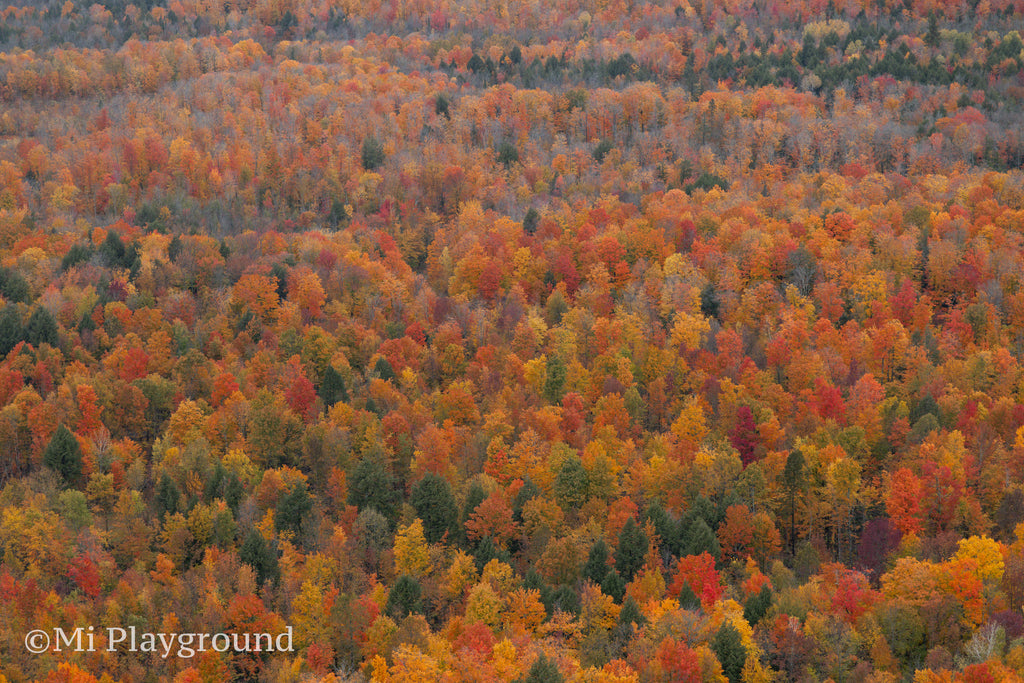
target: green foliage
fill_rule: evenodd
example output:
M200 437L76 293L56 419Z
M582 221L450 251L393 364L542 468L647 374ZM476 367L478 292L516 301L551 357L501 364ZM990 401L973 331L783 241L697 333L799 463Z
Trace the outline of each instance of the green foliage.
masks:
M23 340L23 331L20 313L16 305L8 304L0 312L0 356L6 356L17 344Z
M626 582L621 575L616 569L612 569L606 575L601 584L601 588L603 593L613 598L617 603L621 603L625 595L626 587Z
M438 543L447 537L449 542L455 539L458 533L458 509L448 481L437 474L428 473L413 486L409 501L415 510L418 518L422 520L424 531L424 536L429 543Z
M556 501L568 512L579 508L589 498L589 477L579 457L574 455L563 462L555 480L554 490Z
M422 586L414 577L403 574L397 578L388 595L388 599L384 610L387 615L398 621L413 613L420 613L422 609L421 602Z
M280 578L280 569L275 545L267 542L257 530L253 529L248 534L239 551L239 560L244 564L250 565L256 573L257 582L261 586L267 583L276 585Z
M296 483L279 501L275 510L275 524L279 531L287 531L297 536L301 533L303 524L313 505L313 501L309 494L305 483Z
M35 347L45 344L52 346L57 346L59 342L58 329L57 323L52 314L46 308L36 305L25 327L24 340Z
M383 145L375 136L369 136L363 140L361 151L361 161L365 170L369 171L373 171L382 166L385 160L385 153Z
M643 566L649 545L649 540L644 532L631 516L626 522L619 534L618 543L614 556L616 570L627 582L632 581L634 576Z
M60 424L51 438L43 454L43 464L61 476L64 482L70 485L76 484L81 477L82 471L82 453L77 440L73 434L65 425Z
M524 683L563 683L565 679L560 672L555 662L542 653L537 658L532 665L527 675L524 679L519 679Z
M161 477L157 487L155 499L157 510L157 514L162 518L168 515L172 515L183 510L179 507L181 495L180 491L176 483L165 472Z
M609 571L608 561L609 557L608 547L603 538L599 538L590 549L587 561L583 570L583 577L592 581L597 585L601 585Z
M605 156L615 147L611 140L606 139L602 139L595 147L592 153L594 160L599 164L603 163Z
M11 303L28 303L30 300L30 290L29 285L25 278L18 272L4 267L0 267L0 294Z
M767 583L758 593L748 598L744 604L744 619L753 626L760 622L771 606L772 602L772 592Z
M700 516L689 519L685 525L681 523L679 550L679 555L699 555L706 552L717 560L721 558L721 550L717 537L704 519Z
M510 142L504 141L498 145L496 152L496 160L507 168L512 164L519 161L519 154L515 147Z
M61 268L62 272L80 264L87 262L91 259L93 252L91 247L85 244L75 243L70 248L61 261Z
M712 642L712 648L722 666L723 673L731 683L739 683L742 679L742 673L746 658L746 649L743 645L739 633L733 625L727 622L718 631Z
M443 94L438 94L435 98L435 114L438 116L443 116L447 119L451 120L450 109L450 104L448 98Z
M546 367L546 374L544 388L544 396L547 401L552 404L559 404L563 398L567 369L565 363L559 356L551 356L547 358Z
M384 468L376 458L365 457L359 460L348 479L348 503L355 506L361 511L369 508L374 509L388 520L393 528L400 496L395 489L395 480Z
M320 384L318 393L325 406L329 409L335 405L339 401L347 402L348 398L347 391L344 380L341 375L334 369L333 365L328 365L323 374Z
M540 215L535 208L531 207L527 212L523 220L523 229L526 234L531 235L535 234L540 220Z
M696 190L701 190L708 191L715 187L717 187L725 191L729 189L730 183L725 179L712 173L706 171L701 173L696 180L686 185L683 189L689 194Z

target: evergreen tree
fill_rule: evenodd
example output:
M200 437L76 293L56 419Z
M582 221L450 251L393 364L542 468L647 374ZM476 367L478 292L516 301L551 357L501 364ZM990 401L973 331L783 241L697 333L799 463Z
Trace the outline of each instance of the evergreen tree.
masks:
M447 534L450 541L454 539L458 531L457 505L447 480L437 474L429 472L413 486L409 500L423 524L424 536L428 543L439 543Z
M387 519L393 528L399 499L399 495L395 488L394 478L388 473L377 459L370 457L364 457L357 464L349 480L348 504L355 506L361 511L367 508L374 508Z
M720 559L721 553L719 543L715 534L702 517L696 517L685 531L681 545L682 549L680 555L699 555L705 551L716 559Z
M155 499L158 515L162 518L167 515L172 515L179 511L180 489L165 471L162 475L157 488Z
M275 524L279 530L292 532L296 537L300 534L303 522L313 506L313 502L307 490L305 483L298 483L292 486L291 490L280 499L275 510Z
M627 625L631 624L640 627L646 623L646 619L643 615L638 604L632 596L625 598L618 619L618 624L623 625Z
M802 452L798 449L789 452L783 474L783 483L788 493L789 531L789 542L791 555L795 556L796 534L795 522L798 492L802 489L804 480L803 470L805 462Z
M659 501L655 500L648 505L644 512L643 519L651 521L659 538L661 547L671 547L677 534L676 526Z
M564 678L553 660L549 659L542 653L535 661L531 667L525 679L521 679L523 683L564 683Z
M523 220L523 229L526 234L531 235L535 234L537 228L540 220L540 216L536 209L531 207L527 212Z
M361 159L364 169L368 171L372 171L383 165L385 158L383 144L374 137L369 135L363 142L361 152Z
M648 537L631 516L626 522L619 535L618 544L614 555L616 569L627 582L631 581L636 573L642 568L648 548Z
M77 440L73 434L65 425L61 424L55 432L45 450L43 456L43 463L62 477L67 484L74 484L80 478L82 470L82 454Z
M548 612L561 611L567 614L578 616L581 610L581 600L579 595L569 586L563 585L551 592Z
M54 346L58 346L58 328L55 320L48 310L41 306L36 306L31 315L25 328L25 341L37 347L44 343Z
M554 405L560 404L563 396L567 370L564 361L558 356L552 355L547 359L546 368L546 377L544 387L544 396L547 401Z
M0 313L0 356L5 356L19 343L23 340L23 332L20 314L17 307L12 304L7 304Z
M413 577L403 574L395 582L388 595L388 599L385 608L385 613L396 621L400 621L410 614L421 612L421 599L422 589L420 583Z
M555 481L554 488L555 497L558 503L567 511L578 509L589 498L589 477L579 457L574 455L563 462Z
M280 570L276 550L273 545L269 544L257 530L253 529L248 534L239 552L239 559L242 563L250 565L256 573L257 582L261 586L268 582L276 584L280 577Z
M601 584L601 589L603 593L613 598L616 603L621 603L625 595L626 587L626 583L619 572L613 568L607 574Z
M541 493L539 489L528 476L526 477L515 497L512 504L513 518L516 522L523 522L522 514L525 504L530 500L536 497Z
M486 498L487 494L479 482L474 481L467 492L464 503L460 522L463 529L465 524L476 509Z
M347 401L347 393L343 378L332 365L328 365L323 374L318 392L321 399L327 408L333 407L339 401Z
M588 558L583 570L583 576L598 585L602 583L609 572L608 561L609 554L607 545L603 538L599 538L592 547L589 553Z
M760 592L748 598L744 605L744 619L753 626L757 624L766 614L772 603L772 591L767 583L762 588Z
M21 302L28 303L30 296L29 284L21 274L8 268L0 267L0 293L4 298L13 303Z
M727 622L718 631L712 643L712 648L722 666L723 672L731 683L739 683L742 678L742 672L746 658L746 650L742 643L740 634L732 624Z

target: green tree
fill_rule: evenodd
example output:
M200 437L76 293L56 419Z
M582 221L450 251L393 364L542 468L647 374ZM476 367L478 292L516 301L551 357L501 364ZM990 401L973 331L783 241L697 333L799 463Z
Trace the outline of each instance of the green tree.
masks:
M313 506L313 502L307 490L307 486L303 481L293 485L289 492L282 496L276 507L274 519L276 527L282 531L289 531L298 537L301 532L303 523Z
M258 531L253 529L248 534L239 551L239 559L242 563L250 565L256 573L257 582L261 586L268 582L275 585L280 577L280 572L276 549L273 544L268 543Z
M631 516L626 522L619 534L618 543L614 556L616 569L627 582L632 580L637 571L642 568L649 545L647 536Z
M563 683L565 679L560 672L555 662L542 653L535 661L524 679L519 679L524 683Z
M744 619L753 626L757 624L764 616L772 604L772 592L769 585L765 583L760 592L748 598L744 605Z
M738 683L742 678L742 673L746 658L746 650L742 643L740 634L732 624L727 622L718 631L712 643L712 648L722 666L723 672L731 683Z
M535 208L531 207L524 216L523 223L523 229L526 234L531 235L535 234L540 219L540 215Z
M681 527L680 556L699 555L705 551L717 560L721 557L720 545L714 532L702 517L696 515L685 527Z
M399 499L399 495L395 488L395 480L384 468L376 458L364 457L357 464L348 481L349 488L348 499L349 504L354 505L361 511L367 508L373 508L385 517L393 527Z
M42 306L36 306L31 315L25 328L25 340L36 347L44 343L54 346L58 346L58 327L56 321L50 312Z
M568 512L577 509L589 498L589 477L579 457L574 455L563 462L555 480L554 491L557 502Z
M615 569L611 569L606 575L601 584L601 589L603 593L613 598L617 603L621 603L625 595L626 587L626 583L619 572Z
M383 144L373 136L369 136L363 140L361 155L361 159L364 169L368 171L372 171L383 165L385 158Z
M559 356L552 356L547 359L546 366L546 377L543 391L545 399L552 404L559 404L562 400L567 371L565 363Z
M603 538L599 538L591 548L588 558L583 570L583 577L589 579L599 586L603 582L609 571L608 563L609 551L606 543Z
M82 454L77 440L73 434L65 425L61 424L55 432L45 450L43 456L43 464L61 476L66 483L71 485L77 482L82 472Z
M30 298L30 291L28 283L21 274L8 268L0 267L0 294L10 302L21 302L28 303Z
M397 621L401 620L411 613L421 613L421 599L422 589L420 583L414 577L403 574L395 582L389 593L385 609L386 614Z
M323 374L318 393L325 406L329 408L333 406L339 401L348 401L347 391L342 377L332 365L328 365Z
M0 313L0 356L6 356L17 344L23 340L23 331L21 317L17 307L12 304L7 304Z
M424 536L429 543L438 543L447 535L450 539L454 538L458 530L457 504L446 479L434 473L428 473L413 486L410 497L410 503L423 523Z
M804 471L805 459L801 451L797 449L790 452L788 456L783 474L783 482L788 494L788 509L790 521L789 537L790 553L795 557L796 539L796 527L795 523L798 493L804 488Z

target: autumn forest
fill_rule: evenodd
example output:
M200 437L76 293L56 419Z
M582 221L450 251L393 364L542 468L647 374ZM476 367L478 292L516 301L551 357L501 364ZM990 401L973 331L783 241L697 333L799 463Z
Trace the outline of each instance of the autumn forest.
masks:
M928 0L175 0L15 1L0 11L0 682L90 683L267 681L599 683L824 681L1005 682L1024 679L1024 52L1024 0ZM288 634L289 650L147 651L114 646L111 628L156 634ZM29 632L70 633L96 633L94 648L30 647Z

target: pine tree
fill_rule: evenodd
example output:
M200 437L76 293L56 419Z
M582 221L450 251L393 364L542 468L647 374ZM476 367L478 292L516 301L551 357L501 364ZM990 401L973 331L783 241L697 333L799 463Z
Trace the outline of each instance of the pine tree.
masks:
M58 328L55 320L48 310L41 306L36 306L29 319L25 329L25 340L36 347L44 343L54 346L58 346Z
M567 511L577 509L589 498L589 477L580 459L575 455L563 462L555 481L554 490L556 501Z
M589 579L599 586L603 582L609 571L608 562L608 548L603 538L599 538L592 547L589 553L588 558L583 570L583 577Z
M15 305L7 304L0 313L0 356L6 356L17 344L23 340L23 332L20 313Z
M563 683L565 679L559 671L555 662L548 658L542 653L535 661L531 667L525 679L520 679L525 683Z
M614 558L616 569L627 582L632 580L634 576L643 566L648 548L648 539L645 533L637 524L632 517L627 520L620 533Z
M325 406L329 408L333 406L339 401L343 401L347 400L347 393L342 375L335 370L333 366L327 365L320 383L319 395Z
M261 586L268 582L276 584L280 577L280 572L276 550L272 545L267 543L257 530L253 529L249 533L239 551L239 559L242 563L250 565L256 573L257 582Z
M65 425L61 424L57 429L46 448L43 457L43 463L62 477L66 483L73 484L80 478L82 470L82 454L77 439Z
M357 464L349 480L349 488L348 503L355 506L361 511L367 508L374 508L387 519L393 528L399 497L394 487L394 479L384 468L380 462L371 457L364 457Z
M746 659L746 650L742 643L740 635L736 628L730 623L726 623L718 631L712 643L712 648L722 666L723 672L731 683L738 683L742 678L742 672Z
M458 528L457 505L447 480L434 473L428 473L413 486L410 497L410 503L423 523L425 539L430 543L440 542L447 534L450 542L456 536Z
M402 574L395 582L388 595L385 612L396 621L399 621L411 613L419 613L421 609L421 599L422 589L420 583L413 577Z
M313 506L313 502L307 490L305 483L297 483L279 501L276 507L274 517L277 528L282 531L291 531L296 537L300 534L303 522Z

